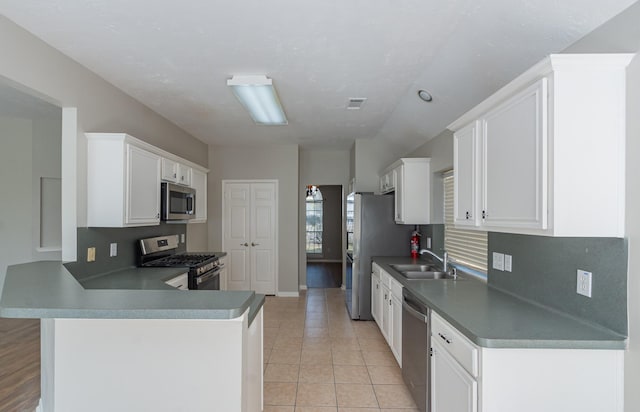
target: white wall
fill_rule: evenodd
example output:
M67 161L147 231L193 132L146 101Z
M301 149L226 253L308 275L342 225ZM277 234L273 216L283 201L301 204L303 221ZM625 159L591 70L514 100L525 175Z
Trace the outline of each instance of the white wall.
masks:
M207 166L207 145L187 133L101 78L8 20L4 16L0 16L0 50L3 56L0 68L0 76L61 107L78 107L77 130L77 226L86 226L86 143L84 137L84 132L125 132L200 165ZM204 249L207 245L207 239L200 234L200 239L191 239L201 244Z
M355 161L354 159L355 184L354 191L363 192L377 192L379 188L379 173L388 166L401 157L402 152L398 152L399 148L392 143L371 140L359 139L355 143Z
M350 150L330 150L310 149L300 151L300 182L298 190L299 220L298 224L299 232L298 258L299 264L299 284L306 286L305 220L306 216L305 209L305 186L309 184L321 185L342 185L343 189L343 212L346 205L346 192L348 188L351 162ZM342 239L346 238L344 216L343 214L342 221L343 234ZM344 261L344 251L343 253L343 263Z
M210 146L209 151L210 172L208 182L208 217L209 249L215 251L222 251L222 179L256 180L265 179L275 179L279 181L279 192L278 203L279 207L278 226L279 269L278 278L278 292L298 292L298 217L299 209L298 204L299 170L298 161L299 151L297 145L280 145L264 147L242 147Z
M0 186L0 231L0 273L4 273L7 265L28 262L33 260L31 219L32 219L32 142L33 126L31 120L11 117L1 117L0 122L0 141L2 145L0 152Z

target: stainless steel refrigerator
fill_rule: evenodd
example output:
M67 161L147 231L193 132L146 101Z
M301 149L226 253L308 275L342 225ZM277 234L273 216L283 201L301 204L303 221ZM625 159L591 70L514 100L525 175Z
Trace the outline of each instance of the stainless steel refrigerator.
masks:
M352 319L371 320L371 258L375 256L410 256L410 240L414 225L397 225L394 220L394 195L379 195L359 193L348 194L346 215L347 229L347 243L346 300L347 307Z

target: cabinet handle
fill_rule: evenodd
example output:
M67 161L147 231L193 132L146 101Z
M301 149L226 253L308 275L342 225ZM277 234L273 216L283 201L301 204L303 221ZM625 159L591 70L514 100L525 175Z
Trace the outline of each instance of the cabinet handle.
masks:
M467 220L470 218L470 215L468 211L466 212L466 216L465 216Z
M247 247L248 245L248 243L244 242L246 243L241 243L240 246L244 246Z
M379 284L376 284L376 289L379 289Z
M450 340L441 333L438 333L439 336L448 344L449 344L453 341Z
M160 218L160 213L157 213L156 218Z
M176 178L177 176L177 175L175 172L173 175L173 178Z
M387 300L387 294L384 294L384 300Z
M389 305L392 306L392 302L389 298Z
M252 242L251 245L252 246L258 246L261 244Z
M487 214L485 210L483 210L482 213L482 217L484 220L487 216Z

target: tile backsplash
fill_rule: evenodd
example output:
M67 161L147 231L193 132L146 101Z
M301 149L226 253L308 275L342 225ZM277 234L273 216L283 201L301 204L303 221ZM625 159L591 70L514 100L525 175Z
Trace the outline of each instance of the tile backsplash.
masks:
M621 238L558 238L497 233L490 232L488 236L488 284L493 287L525 298L610 329L627 336L627 271L628 249L626 240ZM592 273L592 297L589 298L576 293L578 268ZM492 252L507 254L512 256L512 272L501 271L492 268Z
M127 228L77 228L77 262L71 262L64 265L79 281L99 274L137 265L139 253L138 239L164 235L185 234L186 239L186 224L168 224L162 223L157 226L151 226ZM87 262L87 251L88 247L96 247L96 262ZM117 243L117 257L109 257L110 243ZM186 242L179 244L178 252L184 252L186 248Z

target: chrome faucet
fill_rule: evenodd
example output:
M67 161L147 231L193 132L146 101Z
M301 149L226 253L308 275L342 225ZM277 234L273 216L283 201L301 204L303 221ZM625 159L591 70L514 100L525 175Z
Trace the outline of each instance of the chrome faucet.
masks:
M444 272L448 272L449 266L449 261L448 254L446 250L443 253L443 257L439 257L438 255L431 251L427 249L423 249L419 251L420 255L427 253L435 258L442 263L443 269Z

